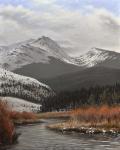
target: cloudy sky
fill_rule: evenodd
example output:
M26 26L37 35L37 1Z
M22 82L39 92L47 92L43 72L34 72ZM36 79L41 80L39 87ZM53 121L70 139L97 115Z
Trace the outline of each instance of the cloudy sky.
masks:
M101 48L108 49L120 52L120 0L0 0L0 45L8 45L15 42L22 41L32 38L37 38L43 35L48 36L57 41L63 46L67 47L67 52L71 54L77 55L84 52L88 50L92 47L97 47Z

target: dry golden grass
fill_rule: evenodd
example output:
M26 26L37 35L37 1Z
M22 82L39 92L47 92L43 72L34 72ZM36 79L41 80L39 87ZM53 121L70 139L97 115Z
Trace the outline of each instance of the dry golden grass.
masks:
M87 130L92 127L93 129L94 127L97 131L100 130L102 131L104 129L108 131L110 131L112 128L115 131L120 131L120 106L114 106L110 107L105 105L104 106L92 107L93 106L88 107L84 107L68 112L67 113L70 117L71 118L67 121L63 123L59 123L47 126L50 127L48 128L59 130L75 129L79 129L83 128ZM66 112L64 112L65 115Z
M65 112L51 112L41 113L37 116L40 118L44 119L57 118L69 118L70 117L72 112L71 111L67 111Z
M120 128L120 106L116 106L112 107L108 106L102 106L98 107L92 107L80 108L73 111L71 116L71 120L69 121L70 123L75 125L76 126L84 126L82 125L87 126L97 127L101 127L112 128L110 127Z
M20 120L36 120L37 119L37 115L31 112L21 112L11 111L10 114L10 116L13 121Z

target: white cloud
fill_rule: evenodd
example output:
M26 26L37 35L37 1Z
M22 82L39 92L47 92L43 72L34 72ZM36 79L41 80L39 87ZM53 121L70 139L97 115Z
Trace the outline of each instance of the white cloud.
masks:
M5 6L0 6L0 43L3 44L9 44L13 42L19 41L31 38L39 37L43 35L49 36L54 39L61 42L68 46L73 46L72 50L67 52L74 53L80 53L85 51L91 48L92 47L98 47L110 49L117 50L120 52L120 40L119 42L120 36L119 38L120 32L120 18L119 16L115 16L111 13L106 10L102 9L89 9L89 13L83 13L83 11L72 11L61 8L60 6L54 5L53 6L51 2L48 9L48 7L44 7L44 9L31 10L27 8L20 6L15 7L11 5ZM47 4L47 2L49 0L45 0ZM42 8L43 5L39 7ZM66 41L68 42L63 42Z

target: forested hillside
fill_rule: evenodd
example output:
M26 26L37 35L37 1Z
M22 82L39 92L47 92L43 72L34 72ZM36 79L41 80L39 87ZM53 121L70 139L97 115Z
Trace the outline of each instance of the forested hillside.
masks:
M54 93L50 87L40 82L35 79L24 76L18 75L9 71L1 69L0 70L0 96L7 96L21 98L31 102L38 103L40 104L42 101L51 95L55 94Z

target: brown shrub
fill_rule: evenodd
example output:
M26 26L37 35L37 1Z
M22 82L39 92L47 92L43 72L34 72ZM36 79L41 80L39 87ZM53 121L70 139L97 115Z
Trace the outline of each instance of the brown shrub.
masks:
M0 102L0 143L2 144L7 143L11 144L13 142L14 130L14 126L10 118L9 111L7 104L1 101Z
M30 112L21 112L11 111L10 114L11 119L14 120L32 120L37 119L36 115L34 113Z

